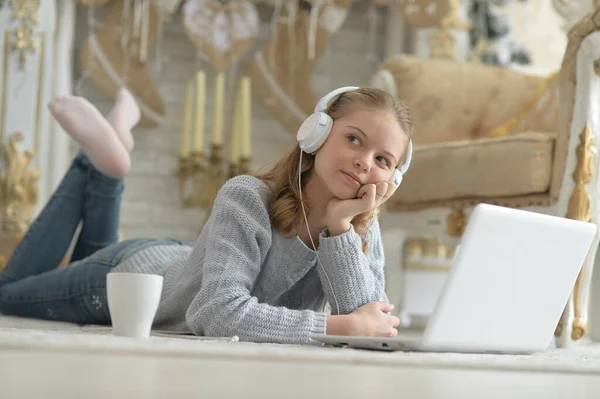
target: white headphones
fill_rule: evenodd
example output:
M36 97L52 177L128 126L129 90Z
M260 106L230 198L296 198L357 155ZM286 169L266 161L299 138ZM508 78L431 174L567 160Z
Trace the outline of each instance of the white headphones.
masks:
M344 93L359 89L359 87L351 86L347 86L332 91L320 99L317 104L314 111L301 125L297 133L297 139L302 150L307 153L311 154L321 147L331 132L333 120L329 115L324 112L333 101L340 95ZM412 157L412 140L409 140L408 149L406 160L400 168L395 168L390 181L398 186L401 184L404 175L409 168Z

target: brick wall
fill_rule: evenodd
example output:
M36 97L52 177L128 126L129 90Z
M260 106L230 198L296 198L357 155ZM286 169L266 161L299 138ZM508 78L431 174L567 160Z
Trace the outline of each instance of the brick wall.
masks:
M175 176L177 161L180 129L186 81L193 76L199 65L192 45L184 36L180 16L176 14L165 28L163 56L166 60L162 74L154 78L167 105L167 116L162 126L154 129L135 129L134 134L136 145L132 155L132 169L126 180L126 189L122 206L121 226L125 238L166 236L186 240L195 240L205 216L205 212L194 209L182 209L178 193L178 180ZM369 59L371 44L367 14L369 1L358 1L352 7L348 18L341 29L330 41L330 53L324 56L314 76L313 87L316 93L321 95L337 86L368 84L376 63ZM294 144L294 137L282 129L278 122L258 104L252 106L252 141L253 155L252 170L270 165ZM94 87L90 82L83 80L81 94L91 101L103 112L107 112L111 105ZM75 48L79 47L88 34L86 9L79 8ZM210 132L210 96L207 100L207 132ZM77 66L75 72L75 83L82 76ZM269 17L269 9L262 9L260 14ZM101 22L103 10L98 9L96 15ZM375 34L380 38L383 34L381 26ZM207 78L208 94L213 86Z

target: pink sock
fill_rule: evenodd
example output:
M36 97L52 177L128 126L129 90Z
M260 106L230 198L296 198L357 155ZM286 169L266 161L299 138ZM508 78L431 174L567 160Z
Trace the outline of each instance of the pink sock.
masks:
M130 156L110 124L95 107L84 98L71 96L61 96L50 102L49 107L52 114L66 132L78 143L93 165L100 171L108 176L115 178L122 178L130 168Z
M112 109L107 116L107 119L113 127L116 132L118 137L128 152L131 152L134 146L134 140L131 131L135 125L139 122L141 115L140 110L133 95L125 88L120 88L116 101Z

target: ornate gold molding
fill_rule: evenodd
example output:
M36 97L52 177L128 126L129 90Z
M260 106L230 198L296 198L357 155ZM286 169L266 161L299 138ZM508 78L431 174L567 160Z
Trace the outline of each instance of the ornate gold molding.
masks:
M592 222L592 216L590 210L590 203L591 199L584 185L591 183L592 177L592 165L596 155L595 138L588 124L587 123L579 136L580 141L576 149L576 165L572 177L575 183L575 186L569 199L566 218L587 222ZM579 295L581 280L581 273L577 278L573 292L574 304L574 318L571 336L572 340L579 340L585 333L588 326L581 316L581 304L579 300ZM559 335L562 331L562 325L564 321L562 317L557 327L555 334Z
M575 183L574 189L569 199L566 217L570 219L578 220L588 222L592 221L590 210L590 197L585 188L585 185L590 183L592 178L592 163L595 157L596 150L594 141L594 137L589 126L587 123L583 130L579 136L580 141L576 149L577 162L572 177Z
M554 88L553 84L559 76L560 71L557 71L544 78L537 88L536 91L530 100L515 114L510 117L500 125L494 128L485 135L488 137L501 137L509 135L513 130L521 121L525 115L529 114L539 103L545 93Z
M37 12L40 4L40 0L8 0L13 12L11 18L18 26L11 32L12 50L17 52L19 57L19 65L22 70L25 66L27 52L35 52L36 46L34 34L35 28L39 22Z
M39 32L38 36L40 53L38 59L36 103L33 104L31 109L35 110L34 131L34 138L33 153L39 153L40 130L43 106L41 106L44 74L43 68L45 59L45 32ZM4 143L5 116L8 108L6 104L10 101L8 86L7 82L10 80L11 76L8 66L10 42L11 32L6 31L4 35L4 52L2 56L4 60L3 65L2 87L4 88L4 92L0 92L0 143Z
M24 233L30 224L38 198L38 184L40 176L39 168L33 168L34 154L30 151L21 152L18 142L23 139L23 135L19 131L10 137L7 145L0 145L0 154L2 158L3 169L0 170L0 231L19 234Z
M447 220L447 234L451 237L459 237L463 234L467 224L467 217L462 208L456 208L448 215Z

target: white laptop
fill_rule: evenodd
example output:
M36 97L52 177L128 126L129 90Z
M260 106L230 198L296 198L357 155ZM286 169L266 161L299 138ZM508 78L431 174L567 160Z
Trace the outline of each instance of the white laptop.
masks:
M590 249L597 228L594 224L520 210L480 203L472 212L446 282L422 336L411 338L403 337L385 338L312 335L313 339L331 345L370 349L486 353L531 353L544 351L551 342L555 329L574 286L577 276Z

